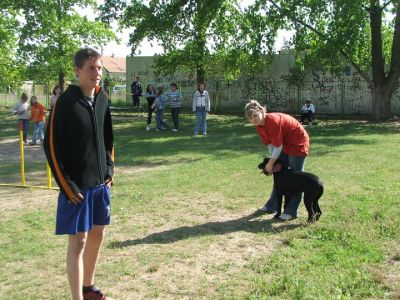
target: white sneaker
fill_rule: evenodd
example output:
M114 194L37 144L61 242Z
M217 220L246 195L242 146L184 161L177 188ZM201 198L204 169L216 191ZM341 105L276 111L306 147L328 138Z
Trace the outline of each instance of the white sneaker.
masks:
M178 132L178 129L173 128L172 131L177 132Z
M279 217L280 220L287 221L294 219L296 218L288 214L281 214Z
M149 131L150 130L150 126L148 125L146 125L146 131Z

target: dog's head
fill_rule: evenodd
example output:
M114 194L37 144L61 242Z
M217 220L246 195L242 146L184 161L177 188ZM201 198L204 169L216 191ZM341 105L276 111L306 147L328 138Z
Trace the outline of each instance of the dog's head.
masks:
M261 171L262 169L262 173L268 176L272 174L270 173L268 173L265 169L265 168L268 163L270 159L271 158L264 158L263 162L258 165L258 167ZM272 169L272 173L275 173L281 171L282 167L282 165L278 158L278 160L274 163L274 165Z

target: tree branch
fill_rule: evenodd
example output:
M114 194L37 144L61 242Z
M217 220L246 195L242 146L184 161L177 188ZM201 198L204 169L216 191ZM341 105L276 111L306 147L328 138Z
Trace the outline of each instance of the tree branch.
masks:
M330 37L298 18L297 18L289 13L291 12L285 11L279 6L275 1L271 0L268 1L285 16L292 20L293 21L298 23L302 25L318 35L329 43L348 61L356 70L366 81L369 86L371 87L373 86L373 82L365 71L361 69L361 66L354 62L346 52L333 41Z

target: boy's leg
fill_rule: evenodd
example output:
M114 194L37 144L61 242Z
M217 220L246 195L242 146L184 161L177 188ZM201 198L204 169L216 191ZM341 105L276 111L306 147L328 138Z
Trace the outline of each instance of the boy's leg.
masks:
M206 117L207 111L206 113L205 108L202 112L202 126L203 134L207 134L207 128Z
M38 127L39 127L38 130L38 136L40 139L40 141L43 145L44 136L44 132L43 130L45 122L43 121L41 122L39 122Z
M83 281L83 286L89 286L94 285L94 277L95 271L100 249L103 240L105 225L93 225L93 228L89 231L87 235L87 239L83 255L84 274Z
M195 126L194 133L196 136L199 132L200 126L201 115L201 111L198 109L196 109L195 114Z
M38 138L39 127L39 123L35 123L34 126L34 130L32 138L31 144L36 144L37 136Z
M74 300L81 300L83 296L82 293L83 279L84 269L83 260L83 256L87 234L87 233L80 232L75 235L69 235L68 247L67 254L67 268L68 278L70 286L72 298Z

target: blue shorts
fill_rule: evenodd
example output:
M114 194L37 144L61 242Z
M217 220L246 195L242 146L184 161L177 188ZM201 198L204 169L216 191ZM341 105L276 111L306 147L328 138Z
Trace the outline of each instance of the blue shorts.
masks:
M84 200L79 204L73 204L69 202L67 197L63 192L59 192L56 221L56 235L67 234L74 235L80 232L86 232L92 229L93 225L108 225L110 222L110 188L104 184L95 187L81 190Z

